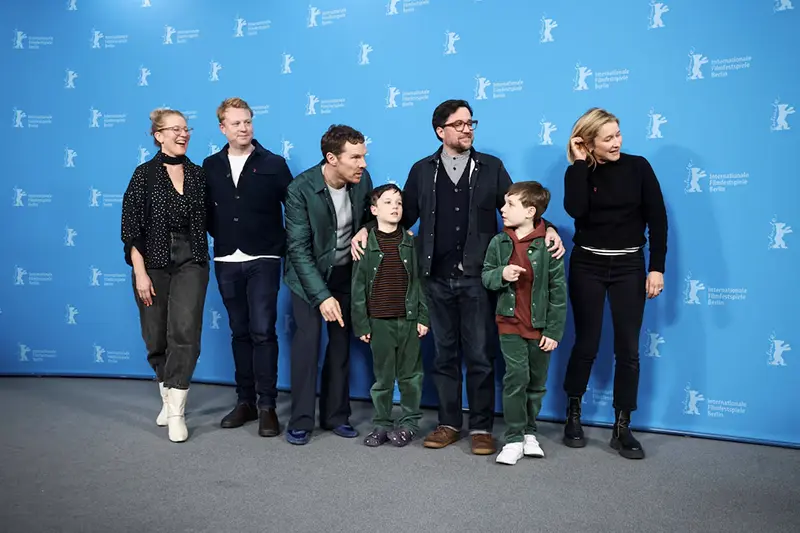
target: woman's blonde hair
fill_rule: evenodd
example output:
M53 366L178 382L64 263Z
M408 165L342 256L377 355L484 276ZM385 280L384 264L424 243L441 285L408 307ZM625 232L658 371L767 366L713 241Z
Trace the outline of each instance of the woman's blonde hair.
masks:
M166 118L173 115L182 117L186 122L186 117L180 111L167 108L157 108L150 113L151 127L151 136L153 136L154 144L160 149L161 145L155 137L155 133L163 128L166 122Z
M571 139L577 136L583 139L584 147L587 152L587 162L593 169L597 164L596 158L589 149L589 145L593 143L594 140L603 126L611 122L616 122L619 126L619 121L616 116L601 108L591 108L576 121L567 144L567 157L570 164L574 163L574 159L571 147Z

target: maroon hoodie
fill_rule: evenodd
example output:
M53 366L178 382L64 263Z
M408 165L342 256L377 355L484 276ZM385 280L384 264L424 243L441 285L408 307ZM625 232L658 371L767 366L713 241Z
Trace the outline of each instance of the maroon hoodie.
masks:
M526 270L521 273L519 279L514 283L515 297L515 306L514 317L496 316L499 334L511 334L518 335L525 339L536 340L540 339L542 335L541 330L532 328L531 302L534 273L527 253L531 242L536 238L546 236L545 224L540 220L532 232L520 239L516 235L513 228L504 228L504 232L510 237L514 245L514 248L508 264L522 267Z

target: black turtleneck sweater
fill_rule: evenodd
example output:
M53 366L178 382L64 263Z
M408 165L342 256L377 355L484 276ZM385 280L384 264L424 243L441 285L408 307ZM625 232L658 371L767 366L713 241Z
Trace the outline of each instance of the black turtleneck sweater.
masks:
M575 234L572 241L579 246L616 250L642 246L646 243L645 228L649 231L650 258L649 271L664 272L667 247L667 216L660 185L650 164L644 157L621 153L619 161L600 164L593 169L584 161L577 161L568 168L565 175L565 193L564 206L566 211L575 221Z

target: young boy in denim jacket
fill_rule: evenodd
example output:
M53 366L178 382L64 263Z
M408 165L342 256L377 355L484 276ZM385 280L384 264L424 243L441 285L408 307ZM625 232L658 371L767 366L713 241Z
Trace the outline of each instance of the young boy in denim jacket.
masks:
M498 292L496 319L506 370L503 382L503 411L506 424L505 443L495 462L512 465L524 456L545 457L536 437L536 421L545 394L550 354L557 346L563 335L565 325L567 288L563 260L554 258L548 253L544 242L545 227L541 218L549 203L551 193L539 183L531 181L512 184L505 196L505 203L501 211L505 230L493 238L486 253L482 276L483 285L489 290Z
M418 261L413 237L399 224L403 214L401 190L393 183L374 188L371 198L371 210L377 221L377 227L369 231L365 254L353 267L351 318L354 335L370 344L373 355L373 367L376 380L370 391L376 413L373 419L374 429L365 437L364 444L371 447L379 446L389 441L398 448L407 445L419 431L419 422L422 416L420 407L423 379L420 340L428 331L428 314L418 269ZM402 415L395 426L392 416L393 396L395 379L400 390Z

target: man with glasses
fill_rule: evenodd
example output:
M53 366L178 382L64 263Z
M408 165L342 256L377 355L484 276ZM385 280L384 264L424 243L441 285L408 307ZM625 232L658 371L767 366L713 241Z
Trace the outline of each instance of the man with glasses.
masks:
M463 100L449 100L440 104L433 113L432 127L442 145L434 154L414 163L403 189L403 226L409 228L420 220L418 235L420 268L424 277L432 331L436 349L433 365L434 380L439 400L439 426L423 440L427 448L443 448L459 440L463 422L462 405L462 376L459 349L463 350L467 373L467 394L470 411L469 419L472 453L479 455L493 454L496 449L492 435L495 401L494 359L495 343L494 311L489 296L480 279L486 250L491 239L498 233L497 212L504 204L504 196L512 181L501 160L473 148L474 131L479 121L473 119L470 104ZM564 247L555 229L545 221L548 227L546 239L551 245L548 250L556 257L564 256ZM353 240L353 256L360 259L366 240L366 230L362 230Z
M229 316L238 400L233 410L221 420L222 428L235 428L253 420L259 419L258 434L263 437L275 437L281 432L275 410L277 393L278 345L276 330L278 292L280 287L281 259L285 255L286 241L282 208L292 176L284 159L261 146L253 137L252 110L246 102L238 97L223 101L217 111L221 131L229 141L220 151L206 158L203 164L207 180L208 230L214 240L215 271L221 296Z

